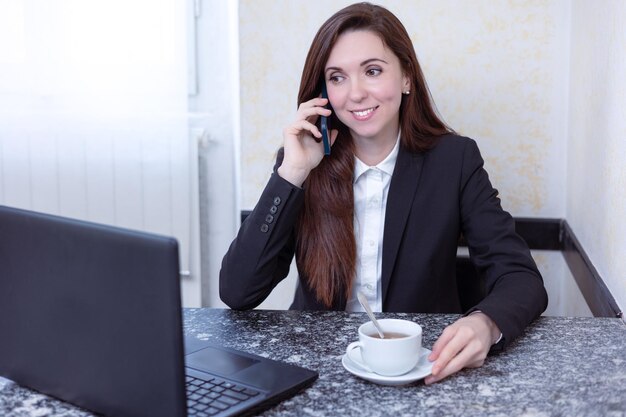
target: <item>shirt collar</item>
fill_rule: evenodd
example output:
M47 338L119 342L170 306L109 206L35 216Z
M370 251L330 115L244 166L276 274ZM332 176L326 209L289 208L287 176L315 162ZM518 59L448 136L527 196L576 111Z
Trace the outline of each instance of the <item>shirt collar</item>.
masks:
M400 131L399 133L394 147L384 160L375 166L372 167L367 165L355 156L355 161L354 174L353 181L356 182L361 175L370 169L375 168L391 176L393 173L399 150L400 136Z

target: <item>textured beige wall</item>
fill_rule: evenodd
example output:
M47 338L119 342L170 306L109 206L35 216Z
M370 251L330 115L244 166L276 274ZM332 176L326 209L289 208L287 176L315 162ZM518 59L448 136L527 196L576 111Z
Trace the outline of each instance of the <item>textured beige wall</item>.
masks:
M626 309L626 5L623 0L607 0L600 2L574 1L572 8L570 107L568 155L567 220L622 310Z
M455 130L478 141L494 184L500 191L504 207L517 216L565 217L565 188L563 182L566 167L564 138L567 124L567 80L569 40L569 3L565 1L496 1L490 0L444 1L380 1L402 20L412 39L435 101L442 116ZM242 207L247 210L254 206L271 171L275 152L282 142L282 129L294 116L299 81L305 56L317 28L333 13L353 1L240 0L241 140Z
M500 191L504 207L515 216L565 217L566 142L568 107L570 32L570 2L565 0L540 1L468 0L397 0L377 2L393 11L404 24L411 37L431 91L441 115L455 130L478 141L493 183ZM313 37L321 24L336 11L354 1L239 0L241 116L241 200L243 209L253 208L270 174L277 148L282 145L282 128L291 121L295 112L298 86L304 60ZM547 314L589 315L587 306L576 307L581 297L557 254L533 253L550 289L551 302ZM290 278L284 281L261 307L267 308L287 308L293 296L296 275L293 270Z

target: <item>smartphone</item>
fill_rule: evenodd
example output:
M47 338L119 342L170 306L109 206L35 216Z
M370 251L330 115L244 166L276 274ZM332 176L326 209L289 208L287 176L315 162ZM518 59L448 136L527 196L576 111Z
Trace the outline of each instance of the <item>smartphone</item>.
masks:
M325 116L321 116L321 124L320 122L321 128L322 138L324 149L324 154L329 156L331 152L330 135L330 122L329 118ZM328 97L325 80L322 84L322 98L328 99ZM330 106L330 102L324 107L332 110L332 107Z

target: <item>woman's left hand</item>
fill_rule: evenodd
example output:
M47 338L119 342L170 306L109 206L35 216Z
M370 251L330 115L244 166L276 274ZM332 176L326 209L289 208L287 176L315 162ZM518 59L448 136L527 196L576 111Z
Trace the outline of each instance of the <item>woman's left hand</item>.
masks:
M485 313L477 312L461 318L445 329L434 345L428 359L434 362L431 375L424 380L426 384L434 383L466 367L473 368L482 366L487 355L492 345L500 335L500 331L495 323Z

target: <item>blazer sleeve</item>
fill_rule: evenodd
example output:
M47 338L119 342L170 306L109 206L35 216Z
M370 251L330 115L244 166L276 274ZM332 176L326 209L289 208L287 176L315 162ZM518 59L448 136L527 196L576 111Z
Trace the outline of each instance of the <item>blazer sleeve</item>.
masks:
M484 163L477 146L473 140L469 140L464 150L460 199L462 233L467 241L471 259L480 275L485 277L487 296L477 305L468 312L480 310L486 314L497 324L503 335L502 340L495 350L504 346L520 335L525 327L545 310L547 303L547 296L542 279L526 243L515 231L515 224L510 214L502 209L497 190L493 188L483 167Z
M273 172L256 206L243 223L237 235L223 259L219 279L220 298L231 308L241 310L254 308L263 302L277 284L287 276L295 251L295 240L294 227L304 201L304 191L278 176L276 169L282 162L282 149L280 150Z

